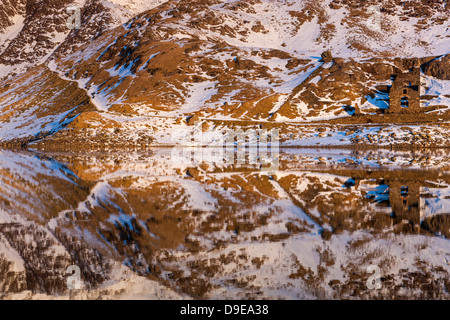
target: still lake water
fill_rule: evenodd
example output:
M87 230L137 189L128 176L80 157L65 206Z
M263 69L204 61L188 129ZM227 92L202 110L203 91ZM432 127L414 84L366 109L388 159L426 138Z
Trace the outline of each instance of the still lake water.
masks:
M31 152L0 151L0 297L6 298L34 294L57 297L69 294L66 271L69 266L79 267L83 293L94 290L104 298L114 298L119 293L106 289L116 286L142 297L153 297L148 286L134 287L123 282L132 274L142 279L149 279L181 298L374 298L448 298L450 264L450 152L446 150L406 152L382 150L360 151L329 149L282 149L276 166L266 170L257 162L235 165L208 156L188 162L173 155L170 149L156 149L146 153L42 154ZM370 289L368 266L377 268L382 289Z

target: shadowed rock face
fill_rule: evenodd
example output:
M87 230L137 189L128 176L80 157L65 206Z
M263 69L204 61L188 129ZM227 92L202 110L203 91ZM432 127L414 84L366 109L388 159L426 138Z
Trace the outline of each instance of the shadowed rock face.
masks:
M448 54L441 57L434 59L424 66L423 70L425 74L429 75L442 80L450 80L450 55Z
M384 154L344 152L320 153L291 152L281 154L279 171L270 174L262 172L252 165L236 166L206 162L188 167L172 163L163 150L150 154L118 154L86 155L56 154L51 158L29 154L1 153L0 192L0 293L4 298L27 291L52 295L67 294L65 269L72 264L80 267L85 288L94 292L103 281L121 282L123 276L114 266L122 263L134 274L154 280L181 293L197 298L233 297L262 298L393 298L416 298L412 293L426 283L433 283L426 291L422 291L422 298L447 298L444 288L448 283L449 265L436 263L435 255L449 258L448 239L433 236L439 234L448 237L448 194L450 179L442 170L387 170L357 166L357 159L392 158L393 154ZM384 290L374 292L367 289L365 267L371 264L383 265ZM94 294L96 298L113 297L113 291ZM403 279L422 279L405 285ZM280 296L279 288L290 288ZM399 161L406 154L396 154ZM416 265L419 253L421 265Z

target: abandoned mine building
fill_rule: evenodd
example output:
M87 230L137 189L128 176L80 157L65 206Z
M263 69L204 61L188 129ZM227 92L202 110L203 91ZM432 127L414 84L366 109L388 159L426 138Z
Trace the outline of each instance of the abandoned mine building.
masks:
M420 89L421 81L420 65L418 61L415 61L414 65L408 72L392 75L391 79L393 80L392 86L390 89L390 105L386 112L389 113L416 113L421 112L421 107L420 103L421 99Z

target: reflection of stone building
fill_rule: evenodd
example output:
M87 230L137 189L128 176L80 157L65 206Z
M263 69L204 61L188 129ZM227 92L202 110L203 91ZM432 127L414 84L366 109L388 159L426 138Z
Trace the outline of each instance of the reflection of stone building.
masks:
M389 201L393 212L394 224L401 223L404 219L414 225L420 225L421 221L420 202L420 194L421 186L419 182L407 181L407 183L397 180L393 181L384 181L389 187Z
M391 212L391 224L395 225L407 223L412 226L414 230L419 230L422 219L422 215L420 202L421 190L423 183L424 182L408 180L400 180L379 178L372 182L376 182L376 187L370 189L366 196L379 204L384 204ZM359 179L351 179L356 182L353 185L357 188L360 183Z
M416 113L420 112L420 63L416 60L413 67L406 73L401 73L393 76L393 83L390 92L390 106L386 113Z

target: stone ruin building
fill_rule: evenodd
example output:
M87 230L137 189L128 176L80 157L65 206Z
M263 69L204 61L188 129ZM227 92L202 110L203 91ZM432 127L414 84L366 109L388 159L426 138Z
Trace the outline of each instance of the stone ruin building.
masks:
M421 112L420 99L421 98L420 91L420 85L421 81L420 74L420 63L416 60L413 67L408 72L395 75L392 75L393 83L390 89L390 106L385 113L393 113L397 114L408 113L416 113Z

